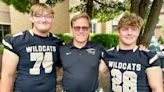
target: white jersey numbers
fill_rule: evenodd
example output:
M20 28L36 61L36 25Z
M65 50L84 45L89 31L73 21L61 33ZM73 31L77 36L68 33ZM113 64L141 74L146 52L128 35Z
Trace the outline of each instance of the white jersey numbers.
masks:
M52 68L53 62L52 52L45 52L45 55L43 52L39 52L37 53L30 53L30 61L35 61L35 63L33 67L33 68L30 69L29 72L31 75L39 75L40 74L40 70L41 64L45 70L45 73L51 73L52 72Z
M116 69L112 69L111 71L112 81L113 85L112 83L112 90L115 92L137 92L137 74L135 72L131 71L126 71L122 73L120 70Z

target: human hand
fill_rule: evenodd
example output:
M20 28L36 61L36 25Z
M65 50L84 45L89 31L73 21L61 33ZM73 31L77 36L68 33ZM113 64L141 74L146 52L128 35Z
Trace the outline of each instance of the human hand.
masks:
M144 45L140 44L139 46L139 50L148 51L149 51L148 48L147 49Z

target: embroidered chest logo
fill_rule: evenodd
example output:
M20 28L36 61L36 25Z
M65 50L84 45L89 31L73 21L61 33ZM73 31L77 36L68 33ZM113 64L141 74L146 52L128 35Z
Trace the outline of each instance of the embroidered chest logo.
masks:
M89 53L87 54L95 55L96 51L96 49L92 48L88 49L85 50Z
M66 52L66 55L69 55L73 52Z

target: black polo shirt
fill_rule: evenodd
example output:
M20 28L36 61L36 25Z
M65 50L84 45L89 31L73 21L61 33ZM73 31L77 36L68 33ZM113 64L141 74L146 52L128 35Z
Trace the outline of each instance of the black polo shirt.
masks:
M97 89L98 85L98 78L99 62L101 58L102 52L104 50L102 45L96 44L98 43L88 42L86 46L80 49L75 47L71 44L63 46L61 46L59 50L60 50L60 58L62 63L64 75L63 74L62 84L63 90L65 90L68 92L93 92Z

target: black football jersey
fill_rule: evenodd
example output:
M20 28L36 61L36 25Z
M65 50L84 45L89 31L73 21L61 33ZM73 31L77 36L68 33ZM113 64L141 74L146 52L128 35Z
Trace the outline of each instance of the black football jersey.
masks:
M26 31L18 33L17 34L10 38L5 38L3 41L5 48L13 52L19 56L19 60L17 68L16 77L16 79L14 83L14 92L55 92L56 80L55 81L56 76L55 71L55 67L57 63L58 59L58 49L60 44L60 40L56 37L50 33L48 37L43 37L36 35L31 31L29 30ZM4 61L7 62L13 62L11 61Z
M147 75L146 73L149 69L153 69L158 68L160 67L160 63L156 54L157 53L143 51L138 49L138 47L137 47L132 50L121 50L117 47L118 48L115 48L108 50L106 54L104 54L104 58L105 62L109 69L110 73L110 92L151 92L150 85L149 87Z

